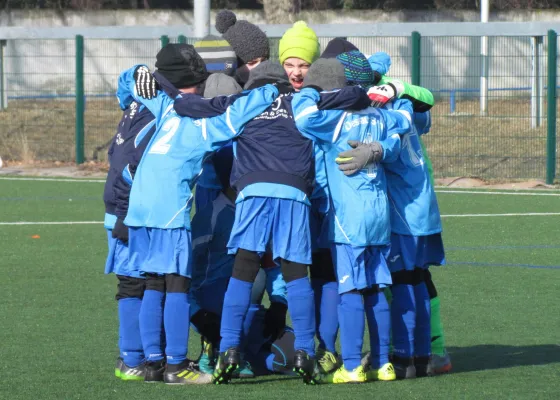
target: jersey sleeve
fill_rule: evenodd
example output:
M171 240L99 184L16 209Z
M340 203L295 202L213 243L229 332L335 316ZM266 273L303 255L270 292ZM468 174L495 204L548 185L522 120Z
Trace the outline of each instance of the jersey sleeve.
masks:
M119 77L117 92L117 98L122 109L126 108L132 101L136 101L141 104L145 105L156 118L156 124L168 112L169 108L173 104L173 100L163 91L159 91L156 97L148 100L137 95L135 84L134 73L138 67L143 65L136 65L122 72Z
M303 135L311 139L319 139L325 141L333 141L336 137L341 127L343 119L346 113L342 110L320 110L317 105L321 98L320 94L317 90L310 88L304 88L298 93L294 94L292 101L292 105L295 122L298 129Z
M399 134L393 133L383 140L380 143L383 149L383 153L382 162L385 163L390 163L396 161L400 153L401 147L401 138Z
M243 92L239 94L228 96L219 96L212 98L205 98L195 94L181 94L175 98L174 104L174 108L177 114L181 116L185 116L193 118L211 118L225 113L230 106L240 97L248 95L248 92Z
M413 110L416 112L425 112L429 110L433 107L434 103L434 99L433 94L429 90L419 86L413 85L398 79L383 76L379 84L379 85L388 83L392 83L396 82L401 84L404 89L400 96L400 99L406 99L411 101L413 105Z
M355 110L361 110L370 106L371 102L365 90L358 86L348 86L338 90L320 92L320 99L317 105L319 110L335 109L340 110L346 110L350 109Z
M247 95L236 98L234 102L226 108L226 112L221 115L206 119L206 132L211 141L217 145L222 145L229 140L241 134L245 125L250 121L265 111L274 101L278 96L278 89L272 85L264 85L266 86L251 90Z

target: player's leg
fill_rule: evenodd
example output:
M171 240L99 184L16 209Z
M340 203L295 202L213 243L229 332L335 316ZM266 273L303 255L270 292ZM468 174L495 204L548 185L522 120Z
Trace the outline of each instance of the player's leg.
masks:
M366 280L368 287L362 291L364 299L364 305L368 326L370 342L370 350L369 365L366 374L369 380L373 380L390 381L396 379L395 373L392 365L389 361L391 322L391 316L389 306L384 290L391 282L391 275L386 261L389 251L387 246L370 246L365 249L365 262Z
M317 359L319 367L321 373L328 373L334 370L338 367L338 359L335 347L339 324L338 317L338 309L340 301L340 297L330 249L320 249L313 254L313 261L310 270L312 287L314 292L316 309L316 322L319 345L317 352Z
M431 338L431 350L432 354L431 363L431 369L435 374L451 372L452 367L451 359L445 348L445 336L440 311L440 298L431 277L429 270L425 273L426 285L430 299L430 316Z
M416 377L424 377L432 374L428 367L430 361L431 351L430 306L429 297L426 285L424 281L424 268L416 268L414 272L415 276L414 281L414 291L416 306L416 321L414 346Z
M122 380L144 380L145 374L144 354L140 332L139 317L145 286L145 281L143 278L120 275L117 275L119 281L116 299L118 301L119 319L119 346L122 363L120 367L119 375Z
M309 206L296 201L283 199L271 199L271 203L274 204L272 244L273 248L273 256L275 260L280 259L282 274L286 283L288 306L296 339L295 344L294 369L303 379L306 384L315 384L315 306L312 288L308 276L308 266L311 262L311 239L309 227Z

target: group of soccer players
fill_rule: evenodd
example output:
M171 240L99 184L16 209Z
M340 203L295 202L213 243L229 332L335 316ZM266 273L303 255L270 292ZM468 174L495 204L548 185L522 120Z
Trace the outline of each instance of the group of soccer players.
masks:
M302 21L296 22L279 41L279 60L269 60L269 39L257 26L237 18L230 10L218 13L215 26L223 37L209 36L194 45L168 44L156 54L155 72L140 64L120 73L117 95L123 116L109 151L110 168L104 194L109 251L105 271L118 277L119 353L115 373L119 379L172 384L224 384L233 379L273 373L300 375L305 383L355 383L423 377L450 371L452 363L445 349L439 311L439 300L428 267L445 263L438 206L420 136L430 130L433 95L427 90L387 76L392 61L383 51L367 57L344 38L333 39L321 54L317 34ZM190 328L202 337L202 353L196 361L187 358ZM363 354L363 341L367 320L370 352ZM261 303L266 290L269 300L268 308ZM340 339L340 355L334 344ZM196 211L191 220L192 201Z

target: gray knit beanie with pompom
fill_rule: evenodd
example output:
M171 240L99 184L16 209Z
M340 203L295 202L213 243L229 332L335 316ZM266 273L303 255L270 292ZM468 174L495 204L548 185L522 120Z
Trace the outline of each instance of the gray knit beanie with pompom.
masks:
M265 33L255 25L245 20L237 20L236 16L231 10L222 10L216 15L215 27L229 43L234 50L239 59L244 63L251 61L257 58L269 59L270 49L268 39Z

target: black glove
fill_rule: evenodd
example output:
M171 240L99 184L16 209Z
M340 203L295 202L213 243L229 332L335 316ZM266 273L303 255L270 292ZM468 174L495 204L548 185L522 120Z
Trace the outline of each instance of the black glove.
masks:
M371 163L379 163L383 157L383 148L379 142L366 143L350 140L348 143L352 149L339 153L338 157L335 161L339 164L339 168L346 176L353 175Z
M112 231L112 237L119 240L125 244L128 244L128 228L124 223L123 219L119 218L117 218L117 220Z
M263 335L265 338L269 338L273 341L276 340L283 331L286 325L287 305L277 302L272 302L270 306L267 310L265 314Z
M139 96L145 99L151 99L157 96L157 92L159 88L158 82L150 72L148 68L144 66L140 66L135 70L134 75L136 91Z
M218 315L203 309L199 309L191 318L191 322L196 328L200 334L200 335L205 337L209 342L213 344L217 344L220 340L220 324L221 320Z

